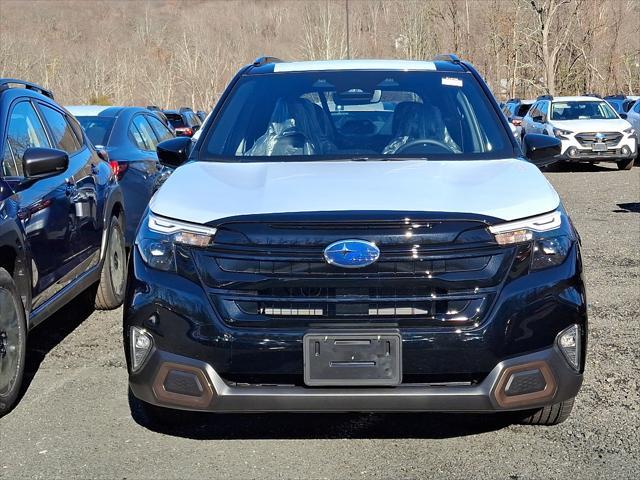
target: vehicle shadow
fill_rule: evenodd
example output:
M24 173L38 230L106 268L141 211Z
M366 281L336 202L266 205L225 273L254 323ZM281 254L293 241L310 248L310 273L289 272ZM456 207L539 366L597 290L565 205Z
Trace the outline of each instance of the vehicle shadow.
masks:
M264 414L260 413L235 414L191 413L179 412L177 421L160 425L151 422L140 412L132 408L132 418L140 425L154 432L179 437L197 440L249 440L270 439L285 440L332 439L382 439L403 438L440 439L465 436L494 431L507 427L517 421L517 417L508 413L494 414L415 413L283 413Z
M81 294L41 324L28 333L24 378L17 404L26 393L42 362L50 352L89 317L94 311L92 298L96 298L94 289L89 289Z
M636 202L631 202L629 203L619 203L616 205L620 208L613 210L614 213L640 213L640 203Z
M601 164L583 163L559 162L547 167L544 171L546 173L564 173L587 172L595 172L618 171L617 165L614 163L605 163Z

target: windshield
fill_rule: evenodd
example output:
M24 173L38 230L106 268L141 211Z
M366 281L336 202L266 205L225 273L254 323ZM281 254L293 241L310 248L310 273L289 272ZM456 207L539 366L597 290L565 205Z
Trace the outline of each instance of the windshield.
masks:
M470 73L392 71L324 71L298 73L249 75L240 79L207 135L200 159L224 161L297 161L350 158L366 159L370 157L449 159L513 158L514 150L506 131L486 95Z
M84 116L76 116L76 118L84 130L86 134L94 146L98 146L103 147L107 145L114 121L114 117Z
M565 102L553 102L550 120L575 120L598 119L617 119L618 117L612 107L607 103L603 101L569 101Z

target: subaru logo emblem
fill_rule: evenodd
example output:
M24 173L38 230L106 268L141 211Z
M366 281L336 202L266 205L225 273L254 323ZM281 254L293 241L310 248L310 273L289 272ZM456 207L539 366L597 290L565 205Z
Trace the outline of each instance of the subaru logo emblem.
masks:
M595 137L597 139L595 140L602 141L605 137L606 136L602 133L596 133Z
M377 261L380 255L380 250L374 243L362 240L352 239L348 239L335 242L327 246L324 250L324 258L329 264L344 268L361 268L372 264Z

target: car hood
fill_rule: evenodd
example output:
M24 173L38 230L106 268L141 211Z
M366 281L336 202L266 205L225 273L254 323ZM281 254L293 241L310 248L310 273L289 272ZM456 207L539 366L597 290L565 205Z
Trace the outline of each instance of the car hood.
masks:
M630 123L623 119L595 120L588 119L590 120L567 120L561 121L553 120L550 122L553 127L571 131L575 133L586 132L615 132L624 130L631 127Z
M156 214L185 221L204 224L228 217L253 214L329 211L376 211L469 213L493 217L507 221L536 215L557 209L560 197L535 165L519 159L483 161L359 161L239 163L213 162L192 162L178 168L151 200L149 209Z

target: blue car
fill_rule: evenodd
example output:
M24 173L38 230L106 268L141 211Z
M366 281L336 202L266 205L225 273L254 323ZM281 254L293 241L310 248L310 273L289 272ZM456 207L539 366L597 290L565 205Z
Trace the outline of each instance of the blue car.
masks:
M158 423L184 417L179 410L214 412L282 412L391 411L508 412L532 424L558 424L567 418L582 384L587 334L587 313L579 237L558 195L538 168L556 161L562 142L551 135L527 134L519 145L484 80L472 66L449 54L430 61L364 60L285 62L266 56L243 68L228 86L192 148L192 138L176 138L157 145L160 161L176 168L151 201L132 250L124 311L124 334L133 412Z
M0 416L8 412L18 398L25 367L26 338L29 331L85 290L95 288L95 307L101 309L115 309L123 302L127 266L123 228L126 221L122 191L108 163L102 160L76 120L54 101L52 93L36 84L14 79L0 79Z
M127 222L125 226L125 238L128 248L132 243L136 229L143 213L147 206L152 195L170 172L157 161L156 146L159 142L175 137L173 133L156 113L140 107L72 106L67 109L75 116L96 148L107 153L108 159L122 188L127 212Z

